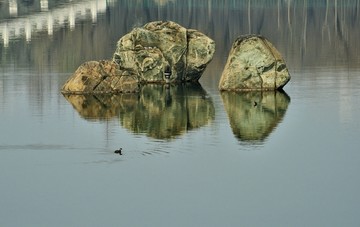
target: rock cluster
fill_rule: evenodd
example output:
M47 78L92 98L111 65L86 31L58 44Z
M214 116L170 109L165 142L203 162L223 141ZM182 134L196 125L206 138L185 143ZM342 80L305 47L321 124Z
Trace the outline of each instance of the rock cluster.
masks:
M187 29L172 21L156 21L145 24L143 27L135 28L117 41L117 47L112 60L95 61L87 62L80 66L64 85L62 89L63 93L81 94L86 93L131 93L139 91L141 84L152 83L170 83L197 82L200 78L206 67L212 59L215 51L215 45L214 41L199 31L192 29ZM257 35L248 35L237 38L233 44L219 83L219 91L235 91L278 90L285 86L290 79L289 73L284 60L278 50L264 37Z
M219 83L219 89L222 90L238 91L255 90L274 90L281 89L290 80L290 76L284 60L278 50L264 37L256 35L240 36L233 44L224 70Z
M164 22L160 21L155 21L147 24L140 28L136 28L124 36L118 41L116 50L112 60L96 61L92 61L82 64L68 80L62 88L63 93L83 94L88 93L119 93L138 92L141 83L166 83L193 82L198 81L207 65L212 60L215 50L215 44L213 40L196 30L190 29L186 29L178 24L171 21Z

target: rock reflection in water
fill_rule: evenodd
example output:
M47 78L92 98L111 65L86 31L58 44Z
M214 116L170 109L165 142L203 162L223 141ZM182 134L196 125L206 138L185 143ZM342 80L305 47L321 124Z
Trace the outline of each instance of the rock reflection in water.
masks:
M144 133L148 136L157 139L171 139L187 131L205 126L213 120L215 116L215 111L212 99L208 97L206 91L198 84L164 85L149 84L143 86L139 94L98 95L64 95L82 117L88 120L107 120L113 118L118 117L122 126L134 133Z
M283 91L267 91L265 92L245 92L241 93L227 92L222 92L221 94L224 104L226 112L227 112L231 127L234 134L240 141L255 143L264 141L276 127L279 122L281 122L285 114L291 98Z
M74 109L79 113L81 117L87 120L93 121L104 120L108 120L119 116L120 109L122 104L129 102L136 102L138 99L136 95L132 94L115 95L107 94L92 95L92 94L81 95L71 94L64 94L64 96L67 100L69 102L73 105Z

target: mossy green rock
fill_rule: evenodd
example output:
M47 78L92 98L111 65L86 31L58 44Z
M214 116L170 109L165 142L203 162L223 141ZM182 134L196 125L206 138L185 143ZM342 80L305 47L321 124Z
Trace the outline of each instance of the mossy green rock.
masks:
M144 82L165 82L165 69L169 68L171 72L169 80L171 82L197 81L200 77L208 64L212 59L215 51L215 42L201 32L191 29L187 29L172 21L155 21L146 24L142 27L133 29L131 32L125 35L118 41L116 50L113 56L113 60L118 64L120 69L134 72L138 77L139 81Z
M197 82L204 71L208 63L212 60L215 50L215 42L197 30L190 29L188 30L178 24L171 21L164 22L160 21L155 21L144 25L143 27L134 29L119 40L112 60L92 61L83 63L70 77L61 89L61 93L78 94L101 93L130 93L139 92L140 86L147 83L160 83Z
M277 49L264 37L256 35L240 36L233 44L225 67L220 80L219 85L220 90L236 91L253 90L275 90L283 88L290 79L290 75L283 58Z

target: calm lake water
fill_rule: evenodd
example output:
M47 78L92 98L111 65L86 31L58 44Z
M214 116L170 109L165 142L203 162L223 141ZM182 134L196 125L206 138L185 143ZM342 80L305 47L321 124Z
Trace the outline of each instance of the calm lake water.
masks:
M52 1L42 0L0 0L0 226L360 226L360 218L360 4L358 0L339 1L335 0L312 1L308 0L235 1L127 0ZM166 89L160 86L146 87L137 95L104 97L64 96L58 91L68 77L86 60L111 59L118 39L135 27L154 20L172 20L188 28L197 29L216 40L216 54L201 78L199 86L179 86ZM217 86L232 43L237 37L249 33L260 34L268 38L283 55L292 77L284 89L286 93L219 93ZM113 153L119 147L123 148L123 156ZM253 107L253 101L260 104Z

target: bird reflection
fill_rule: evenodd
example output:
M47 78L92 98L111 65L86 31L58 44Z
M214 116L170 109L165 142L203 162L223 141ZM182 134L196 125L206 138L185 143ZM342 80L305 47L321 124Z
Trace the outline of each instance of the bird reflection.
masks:
M166 84L165 87L166 88L165 93L165 103L166 107L170 107L172 103L172 96L170 90L171 86L170 84Z

